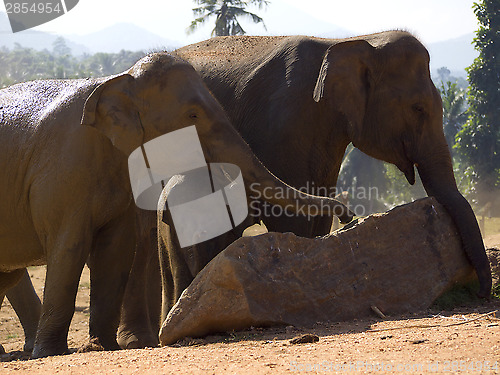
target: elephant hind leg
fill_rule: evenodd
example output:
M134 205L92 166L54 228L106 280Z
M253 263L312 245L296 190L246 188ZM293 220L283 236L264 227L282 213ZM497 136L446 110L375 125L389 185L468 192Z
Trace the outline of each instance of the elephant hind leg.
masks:
M20 269L10 272L0 272L0 309L3 302L3 300L8 290L16 285L21 279L25 273L26 269ZM0 345L0 353L4 353L4 348Z
M7 296L19 319L24 330L25 340L24 351L31 352L33 349L39 320L41 312L41 302L33 287L30 277L26 269L24 269L23 275L19 283L7 292Z
M90 303L90 316L89 331L91 340L96 339L105 350L114 350L119 349L116 336L119 323L121 307L125 290L133 260L135 245L134 214L128 211L121 216L115 219L99 231L96 238L95 245L91 252L88 262L90 273L91 288Z
M158 259L156 248L156 241L152 243L150 234L146 231L138 231L136 251L132 268L126 289L122 307L120 325L118 331L118 343L122 349L133 349L158 346L159 315L160 303L156 304L158 311L156 314L158 316L156 324L151 324L151 315L155 315L154 311L150 311L149 296L151 287L154 291L155 286L148 283L149 277L148 275L155 272L157 273L157 283L160 284L159 265L156 270L150 264L153 258ZM160 290L156 299L160 300ZM155 308L154 300L151 307ZM153 232L156 236L156 227ZM153 294L152 299L156 298Z

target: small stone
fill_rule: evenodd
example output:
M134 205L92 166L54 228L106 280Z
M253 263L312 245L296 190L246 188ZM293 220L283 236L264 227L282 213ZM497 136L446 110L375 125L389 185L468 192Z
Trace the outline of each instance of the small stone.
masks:
M304 334L299 336L298 336L290 340L290 344L297 344L310 343L314 343L319 341L319 337L317 335L311 334Z
M95 351L104 351L104 347L100 344L98 339L96 338L92 338L94 339L90 339L88 343L78 348L77 353L83 353Z

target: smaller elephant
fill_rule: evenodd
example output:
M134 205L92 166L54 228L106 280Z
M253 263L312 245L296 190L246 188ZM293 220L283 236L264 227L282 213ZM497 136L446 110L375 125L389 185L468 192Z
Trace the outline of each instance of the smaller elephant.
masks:
M114 76L92 79L32 81L11 86L0 91L0 198L0 298L26 276L26 266L47 264L43 301L32 356L36 358L67 353L67 336L74 309L79 280L84 264L89 266L91 283L89 335L108 350L119 349L116 336L124 292L133 262L136 242L136 212L128 170L128 157L132 152L148 142L167 133L195 125L208 161L230 162L239 166L246 181L259 183L260 189L292 189L265 169L231 125L223 109L210 93L192 66L184 60L166 53L156 53L146 56L125 72ZM301 204L321 206L349 221L353 214L342 204L332 199L304 195L299 200ZM277 198L273 202L284 206L295 203L295 199ZM38 303L31 298L33 307Z

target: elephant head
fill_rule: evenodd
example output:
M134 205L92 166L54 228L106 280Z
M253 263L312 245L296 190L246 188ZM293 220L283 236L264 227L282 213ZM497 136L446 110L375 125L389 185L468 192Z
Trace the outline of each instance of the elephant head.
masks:
M491 274L480 231L474 214L469 204L458 191L453 173L451 157L443 131L441 98L430 77L428 51L415 37L403 31L369 36L363 39L349 40L332 45L326 52L319 73L313 95L315 102L325 102L331 110L339 112L345 120L345 130L353 144L368 155L396 165L405 175L410 184L414 184L416 167L428 195L433 196L445 207L454 221L461 237L464 249L479 278L480 284L479 296L489 296L491 288Z
M293 189L275 177L264 167L232 126L223 109L210 93L192 66L184 60L166 53L156 53L147 56L140 60L129 70L121 74L103 80L86 100L82 121L83 125L94 127L108 137L115 147L127 155L148 141L167 133L190 126L195 125L207 159L212 162L220 161L233 163L239 167L245 180L250 183L256 182L256 189L273 188L281 191ZM296 191L295 194L267 194L270 202L284 207L313 206L320 207L319 213L335 213L344 222L349 222L353 215L342 203L329 198L314 197Z

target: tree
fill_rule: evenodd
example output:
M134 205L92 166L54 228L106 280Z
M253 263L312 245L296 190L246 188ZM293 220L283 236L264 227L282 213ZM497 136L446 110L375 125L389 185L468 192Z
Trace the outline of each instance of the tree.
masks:
M5 47L0 47L0 88L16 83L31 80L39 79L62 78L73 78L94 77L114 74L125 71L146 54L142 51L135 52L122 50L117 54L99 53L92 55L87 55L76 57L71 55L71 53L61 56L59 53L65 49L63 48L58 52L51 52L47 50L39 51L32 49L23 47L18 44L11 50ZM64 39L63 42L57 45L64 47Z
M256 5L260 8L269 4L268 0L250 0L246 1L242 0L194 0L200 7L193 9L194 16L197 17L188 28L187 32L192 33L214 15L216 18L215 26L210 35L215 36L242 35L246 33L238 20L239 16L251 19L255 23L262 23L265 29L264 20L256 14L244 10L250 5Z
M443 110L443 125L445 137L450 148L450 152L454 153L455 138L458 132L461 130L467 119L467 115L465 111L465 91L459 88L456 83L453 83L447 80L446 85L442 82L439 88L442 100Z
M55 41L52 43L54 55L58 56L62 56L71 55L71 48L67 46L66 41L63 37L57 37Z
M480 25L474 38L475 48L479 51L479 55L467 70L470 87L468 93L468 119L463 129L457 135L457 150L462 161L469 164L474 170L477 175L478 189L482 194L486 194L483 204L495 195L494 189L500 187L500 50L500 0L481 0L474 4L473 8Z
M439 77L439 79L442 83L450 80L450 77L451 73L449 69L445 67L440 67L437 72Z

